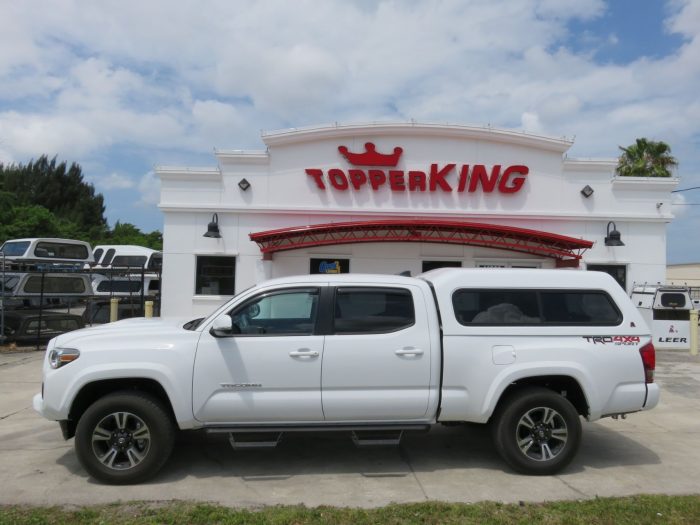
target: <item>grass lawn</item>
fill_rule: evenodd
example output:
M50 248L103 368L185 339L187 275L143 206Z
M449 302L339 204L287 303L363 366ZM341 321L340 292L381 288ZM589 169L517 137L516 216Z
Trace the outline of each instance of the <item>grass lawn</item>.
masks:
M325 524L333 525L350 524L455 524L459 523L498 524L700 524L700 495L685 496L642 496L535 504L503 504L488 502L473 504L452 504L435 502L395 505L374 509L365 509L326 507L308 508L301 506L277 506L258 509L237 509L213 505L184 502L164 502L158 503L138 502L78 508L0 506L0 524L64 524L68 525L95 524Z

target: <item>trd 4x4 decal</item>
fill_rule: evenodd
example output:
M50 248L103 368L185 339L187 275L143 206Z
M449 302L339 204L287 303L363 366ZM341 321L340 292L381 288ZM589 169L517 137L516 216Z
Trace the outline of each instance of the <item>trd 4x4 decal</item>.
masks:
M640 336L582 336L587 342L595 344L599 344L628 345L636 345L640 343Z

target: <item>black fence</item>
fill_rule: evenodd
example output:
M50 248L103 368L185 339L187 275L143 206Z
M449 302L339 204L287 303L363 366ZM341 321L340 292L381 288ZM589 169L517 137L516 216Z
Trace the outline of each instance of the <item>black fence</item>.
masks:
M62 333L87 326L109 322L112 299L117 299L117 319L145 316L147 301L153 301L153 315L158 316L160 312L160 272L147 271L143 268L129 268L125 267L95 270L46 266L33 268L6 265L0 268L1 273L0 344L14 343L23 346L40 345Z

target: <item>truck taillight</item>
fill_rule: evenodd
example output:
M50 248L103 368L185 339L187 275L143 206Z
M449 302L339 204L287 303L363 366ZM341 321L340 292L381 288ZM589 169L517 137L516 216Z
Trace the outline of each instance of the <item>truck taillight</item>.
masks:
M641 347L640 351L645 373L645 383L654 383L655 363L655 348L651 342Z

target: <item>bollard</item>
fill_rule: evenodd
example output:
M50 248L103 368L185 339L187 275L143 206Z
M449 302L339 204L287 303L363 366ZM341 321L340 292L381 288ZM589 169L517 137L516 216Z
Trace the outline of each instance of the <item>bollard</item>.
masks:
M150 301L145 301L144 312L146 318L152 318L153 316L153 308L154 302L149 300Z
M114 297L110 299L110 322L114 322L118 320L118 309L119 299L115 297Z
M690 311L690 354L694 356L698 355L699 346L698 335L698 327L699 311L695 309Z

